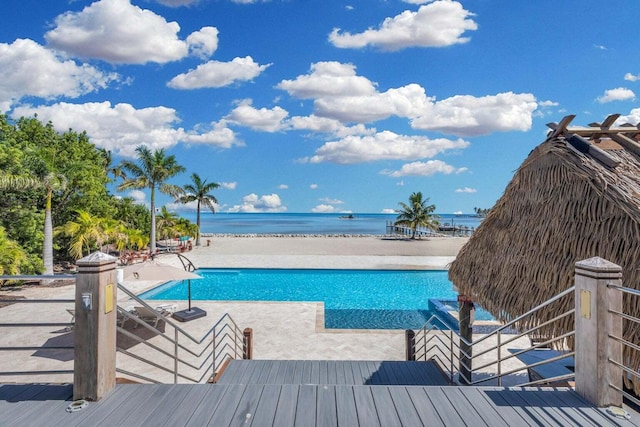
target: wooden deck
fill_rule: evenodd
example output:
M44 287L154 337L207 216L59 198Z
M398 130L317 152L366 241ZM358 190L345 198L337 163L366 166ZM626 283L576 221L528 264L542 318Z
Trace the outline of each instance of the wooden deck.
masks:
M65 412L72 395L72 385L0 385L0 426L84 426L88 425L135 426L318 426L521 426L633 426L635 422L616 419L593 407L571 390L537 389L508 389L446 386L387 386L271 384L159 385L120 384L104 399L74 413Z
M434 362L373 361L310 361L256 360L232 360L217 382L219 384L300 384L345 385L448 385L448 381Z

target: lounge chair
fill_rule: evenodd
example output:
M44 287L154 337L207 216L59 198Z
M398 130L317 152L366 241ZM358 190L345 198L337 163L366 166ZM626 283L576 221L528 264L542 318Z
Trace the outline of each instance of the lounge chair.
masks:
M161 320L161 315L166 317L171 315L174 310L174 306L170 305L161 305L153 309L148 308L144 306L136 306L135 311L138 317L142 320L150 324L153 324L153 328L157 328L158 321Z

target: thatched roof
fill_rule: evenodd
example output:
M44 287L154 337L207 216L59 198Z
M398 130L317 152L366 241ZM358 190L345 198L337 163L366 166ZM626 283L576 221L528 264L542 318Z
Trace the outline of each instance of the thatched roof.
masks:
M620 115L613 115L601 124L596 123L584 128L568 128L573 116L568 116L558 124L548 124L552 129L546 141L533 150L518 170L502 196L459 253L449 270L449 278L458 288L460 293L472 296L475 301L496 316L505 319L514 318L572 286L575 262L597 256L608 260L623 267L623 285L640 290L640 161L639 128L634 126L610 127ZM640 318L640 306L637 299L624 296L625 312ZM546 332L556 333L573 330L573 317L565 319L559 330ZM625 332L632 342L639 342L637 328L625 328ZM534 323L554 318L554 314L546 312L533 319Z

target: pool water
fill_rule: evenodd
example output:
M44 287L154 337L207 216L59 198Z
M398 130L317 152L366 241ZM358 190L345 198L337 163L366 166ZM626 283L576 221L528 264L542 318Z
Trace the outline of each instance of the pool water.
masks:
M447 271L397 270L325 270L303 269L200 269L195 272L204 278L191 281L191 300L246 301L284 301L325 302L325 327L341 329L416 329L422 327L434 312L429 303L429 299L455 300L457 296L447 276ZM145 299L168 300L187 300L187 282L169 282L141 295Z

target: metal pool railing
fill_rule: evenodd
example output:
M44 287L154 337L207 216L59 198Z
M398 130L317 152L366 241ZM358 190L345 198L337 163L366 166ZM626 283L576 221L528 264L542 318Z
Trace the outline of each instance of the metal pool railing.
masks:
M74 348L72 334L75 299L17 299L11 299L6 296L0 296L0 304L4 306L0 312L0 367L0 381L17 382L17 378L28 381L38 381L43 378L50 378L54 375L66 382L73 379L73 354ZM0 281L6 280L36 282L55 280L56 281L75 281L75 275L43 275L39 276L25 275L1 275ZM24 352L33 352L30 357L23 357ZM19 334L11 333L11 330L20 330Z
M640 344L629 341L622 336L619 336L609 333L607 338L623 345L623 360L615 360L609 357L608 362L619 369L622 373L627 390L621 389L616 385L609 383L609 386L623 395L622 396L640 407L640 401L637 396L640 392L640 374L638 371L638 364L632 362L634 359L633 355L637 356L640 352ZM635 324L633 328L637 330L640 323L640 319L627 313L609 308L608 311L610 315L623 319L623 326L622 331L628 330L628 326ZM640 304L640 291L634 289L611 284L607 284L607 288L620 292L627 298L632 298L635 303L634 305ZM632 394L631 390L635 391Z
M251 358L250 339L250 330L241 330L229 315L225 314L199 338L193 336L168 317L158 312L157 316L162 323L156 322L156 326L150 324L133 313L119 305L118 310L119 319L117 329L121 337L117 344L118 356L116 364L116 372L140 380L153 383L183 382L190 383L212 382L224 367L226 362L231 359ZM136 305L154 309L126 288L119 284L118 289L127 294ZM134 329L124 328L129 321L134 323ZM157 336L161 338L152 343L148 340ZM162 329L171 328L171 332Z
M541 367L573 357L575 353L567 349L565 343L575 335L575 330L553 337L544 337L539 334L540 328L550 325L574 314L576 308L568 309L552 319L525 330L520 327L534 313L552 304L561 303L566 299L573 299L576 288L572 287L476 340L470 342L452 330L442 330L440 326L448 324L437 315L433 315L422 328L412 333L413 337L408 342L408 356L413 360L434 360L449 376L451 382L478 385L493 381L502 386L504 377L512 376L517 384L508 384L512 386L529 386L545 384L561 384L574 380L575 376L573 372L550 377L540 378L536 373ZM533 351L551 347L560 348L554 355L532 363L524 363L522 359L530 359ZM527 381L521 381L521 376L527 375ZM518 333L506 333L517 329ZM508 350L507 346L518 346Z

